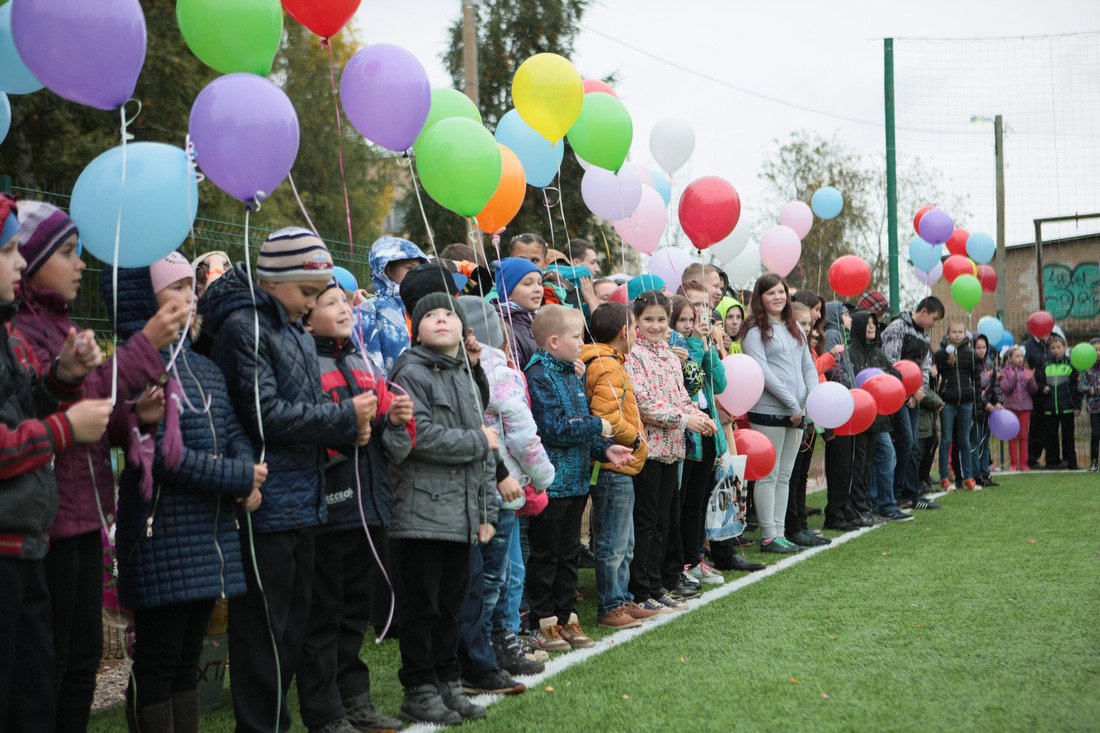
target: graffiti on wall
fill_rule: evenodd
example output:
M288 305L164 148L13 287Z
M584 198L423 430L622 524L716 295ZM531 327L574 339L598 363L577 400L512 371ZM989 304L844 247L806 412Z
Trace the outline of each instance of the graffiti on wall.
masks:
M1046 302L1046 308L1057 321L1066 318L1095 318L1100 312L1100 266L1096 263L1082 263L1073 268L1062 264L1046 264L1043 271Z

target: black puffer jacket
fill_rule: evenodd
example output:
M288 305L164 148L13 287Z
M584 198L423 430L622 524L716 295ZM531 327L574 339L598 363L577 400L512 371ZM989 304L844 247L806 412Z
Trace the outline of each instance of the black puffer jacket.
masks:
M901 375L894 369L882 350L877 316L865 310L858 310L852 315L851 342L839 361L839 366L844 384L850 388L855 387L856 377L863 369L876 368L899 379ZM892 415L877 415L867 432L885 432L893 429ZM867 327L869 322L875 322L876 333L871 345L867 343Z
M938 373L939 386L938 391L945 403L958 405L975 402L981 391L981 370L976 353L973 349L969 338L965 338L962 343L956 346L952 355L947 352L948 338L946 334L941 341L941 347L935 353L934 358ZM951 363L953 355L955 364Z
M847 347L850 335L848 330L843 323L843 315L848 307L840 301L832 301L825 304L825 343L822 353L829 353L838 344ZM825 378L830 381L841 381L838 359L836 366L825 374Z
M323 523L327 516L324 491L324 446L354 444L358 431L353 403L334 404L322 391L315 342L299 322L291 323L280 301L256 288L253 302L244 265L238 264L209 287L198 305L205 327L216 331L212 358L224 373L233 407L252 444L254 459L259 460L261 447L265 447L269 474L264 486L264 502L251 518L255 531L270 532L310 527ZM259 319L258 357L255 353L254 317ZM254 390L258 381L260 416L257 412ZM261 415L263 436L258 427Z
M152 500L142 499L138 469L127 467L120 478L117 519L117 538L120 600L131 609L145 609L211 598L225 598L242 594L246 589L235 512L237 498L251 494L254 472L251 445L234 413L222 373L212 361L191 351L187 340L175 361L179 384L190 403L203 412L194 412L185 405L168 404L165 409L178 409L183 449L182 463L170 469L164 465L161 449L164 433L163 422L158 431ZM125 339L140 331L158 309L148 268L121 268L118 273L118 336ZM100 280L105 302L112 307L110 266ZM171 351L167 348L160 353L167 363Z

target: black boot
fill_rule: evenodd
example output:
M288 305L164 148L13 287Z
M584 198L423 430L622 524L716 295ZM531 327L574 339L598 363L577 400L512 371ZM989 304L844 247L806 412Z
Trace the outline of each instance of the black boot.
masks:
M403 730L402 724L398 721L381 714L374 707L371 701L369 693L364 693L351 698L343 700L346 718L350 725L360 731L398 731Z
M130 733L174 733L173 716L173 706L172 701L139 707L135 710L132 703L127 700L126 707L126 715L127 725Z
M405 722L414 723L431 723L443 725L460 725L463 721L463 717L445 704L438 687L432 682L405 689L405 695L399 711L399 718Z
M199 715L200 709L199 694L197 690L172 694L172 712L174 733L199 733Z
M460 680L439 683L439 690L444 704L451 710L457 713L465 720L486 718L487 714L486 709L473 703L467 697Z

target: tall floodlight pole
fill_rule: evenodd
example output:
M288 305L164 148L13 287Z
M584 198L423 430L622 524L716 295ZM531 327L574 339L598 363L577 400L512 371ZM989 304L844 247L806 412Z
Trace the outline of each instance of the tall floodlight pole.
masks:
M476 22L477 24L476 10L477 0L462 0L463 24L463 55L464 87L463 92L469 97L476 107L479 107L477 35ZM481 255L483 247L480 232L474 224L472 218L467 218L467 242Z
M898 225L895 123L894 100L893 38L885 38L884 43L884 60L886 161L888 228L888 248L890 307L893 313L898 313L900 306L900 283L898 253Z
M995 143L996 177L997 261L996 266L997 282L996 299L998 316L1003 322L1007 307L1007 279L1006 242L1004 164L1003 125L1002 115L998 114L994 119Z

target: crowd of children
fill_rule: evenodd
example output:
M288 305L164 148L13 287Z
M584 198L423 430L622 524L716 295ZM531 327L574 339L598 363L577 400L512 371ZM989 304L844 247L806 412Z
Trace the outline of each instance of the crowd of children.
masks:
M651 274L621 284L596 278L596 250L581 239L555 254L537 234L520 235L491 263L471 250L435 261L406 239L382 238L370 251L373 299L334 264L322 240L304 228L279 229L264 242L254 268L217 251L189 262L178 252L143 268L105 268L99 285L121 345L106 362L92 332L78 330L68 316L84 270L76 226L60 208L0 197L0 341L0 591L0 730L86 730L102 645L102 529L116 525L119 600L134 613L133 668L125 705L131 731L198 731L196 664L214 602L228 598L232 695L237 731L285 731L292 722L287 693L296 679L302 720L310 731L397 730L405 723L455 724L487 715L467 694L523 692L518 676L541 672L549 653L593 646L584 624L620 629L683 610L704 584L724 583L721 569L761 570L742 555L719 556L706 534L707 505L734 429L753 428L775 445L776 465L750 488L749 529L723 546L745 546L758 528L760 551L788 555L832 541L807 523L806 489L814 446L823 440L828 495L823 527L840 531L914 518L904 509L935 509L929 468L938 446L940 488L968 488L992 485L988 425L995 410L1012 410L1022 426L1009 445L1012 469L1031 470L1045 448L1047 468L1077 468L1072 419L1083 408L1092 415L1091 468L1096 472L1100 421L1100 364L1082 375L1070 366L1061 334L1007 350L999 367L986 339L952 321L938 350L932 347L930 328L945 315L942 303L930 296L885 325L882 295L870 290L855 307L789 288L781 276L763 274L742 303L716 268L692 264L673 293ZM807 394L822 381L857 387L868 368L893 374L900 359L919 366L924 383L894 415L881 415L857 436L813 427L806 414ZM372 625L379 637L398 637L404 700L392 716L375 709L362 647ZM728 388L722 357L743 352L762 367L764 392L745 415L729 415L717 399ZM593 620L578 611L578 553L586 511L589 515L598 607ZM126 466L115 483L111 449L123 448Z

